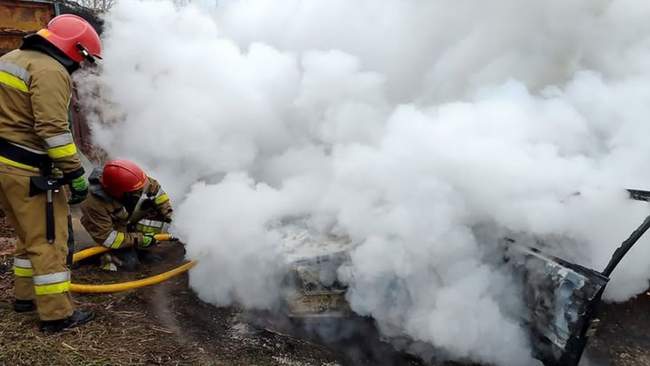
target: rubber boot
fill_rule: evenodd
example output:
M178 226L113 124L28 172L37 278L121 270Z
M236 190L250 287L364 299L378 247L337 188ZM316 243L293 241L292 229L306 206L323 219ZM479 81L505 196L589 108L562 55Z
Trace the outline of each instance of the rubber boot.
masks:
M100 268L105 271L112 271L114 272L118 270L117 263L121 263L117 258L107 253L104 253L100 259Z
M36 307L33 301L31 300L15 300L13 304L13 308L15 312L19 313L23 313L35 311Z
M42 321L40 327L41 331L47 333L53 333L60 332L64 330L73 328L84 324L94 319L94 313L90 311L74 310L73 314L69 317L64 319L49 321Z

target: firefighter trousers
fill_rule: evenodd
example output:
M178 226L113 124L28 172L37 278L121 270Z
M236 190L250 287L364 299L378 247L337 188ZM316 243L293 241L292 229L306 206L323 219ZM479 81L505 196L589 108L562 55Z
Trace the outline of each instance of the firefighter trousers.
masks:
M69 208L66 195L62 189L53 194L55 239L53 243L48 243L46 236L46 193L41 193L30 197L30 177L35 174L0 163L0 204L9 222L14 228L18 237L14 258L15 296L16 300L34 300L41 320L45 321L62 319L71 315L73 311L73 303L69 293L70 283L70 272L66 265L68 232L68 222Z

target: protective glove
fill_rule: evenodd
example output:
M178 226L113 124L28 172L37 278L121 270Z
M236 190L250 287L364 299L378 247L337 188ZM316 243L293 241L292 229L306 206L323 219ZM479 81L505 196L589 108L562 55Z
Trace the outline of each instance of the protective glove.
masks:
M71 196L67 203L72 205L80 203L87 197L88 193L88 181L82 176L74 179L69 182L69 187L71 192Z
M138 246L141 248L146 248L151 247L157 244L157 240L155 238L153 233L146 233L148 234L143 234L143 237L140 245Z

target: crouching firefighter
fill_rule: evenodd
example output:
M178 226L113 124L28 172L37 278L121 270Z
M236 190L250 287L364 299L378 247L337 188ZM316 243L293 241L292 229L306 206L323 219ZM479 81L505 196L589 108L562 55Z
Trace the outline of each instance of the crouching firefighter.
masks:
M21 47L0 57L0 204L9 222L15 230L17 238L14 260L15 292L14 309L18 312L38 311L42 331L55 332L83 324L93 319L93 313L75 309L70 295L70 273L67 266L69 230L69 204L81 202L87 196L88 186L68 123L68 117L72 88L71 73L80 67L83 62L93 62L101 53L100 39L91 25L81 18L73 15L61 15L52 19L46 28L25 37ZM69 200L64 185L69 187Z
M143 170L133 162L126 160L111 160L102 167L94 170L89 179L90 185L90 196L81 206L82 214L81 223L95 241L100 244L113 250L109 253L104 254L101 259L102 269L112 271L120 269L132 271L141 263L158 259L148 250L157 243L154 235L166 231L172 219L172 207L168 196L156 180L147 176Z

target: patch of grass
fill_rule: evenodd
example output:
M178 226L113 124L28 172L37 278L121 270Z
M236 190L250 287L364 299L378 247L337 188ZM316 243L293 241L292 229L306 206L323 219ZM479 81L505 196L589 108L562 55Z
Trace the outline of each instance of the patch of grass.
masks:
M185 365L196 364L195 353L183 348L169 331L159 326L147 313L140 298L134 292L111 295L75 296L78 306L95 312L96 320L79 328L52 335L43 334L38 328L39 321L36 312L19 314L14 312L12 307L13 295L13 278L11 270L0 271L0 365ZM0 264L11 261L11 256L0 256Z

